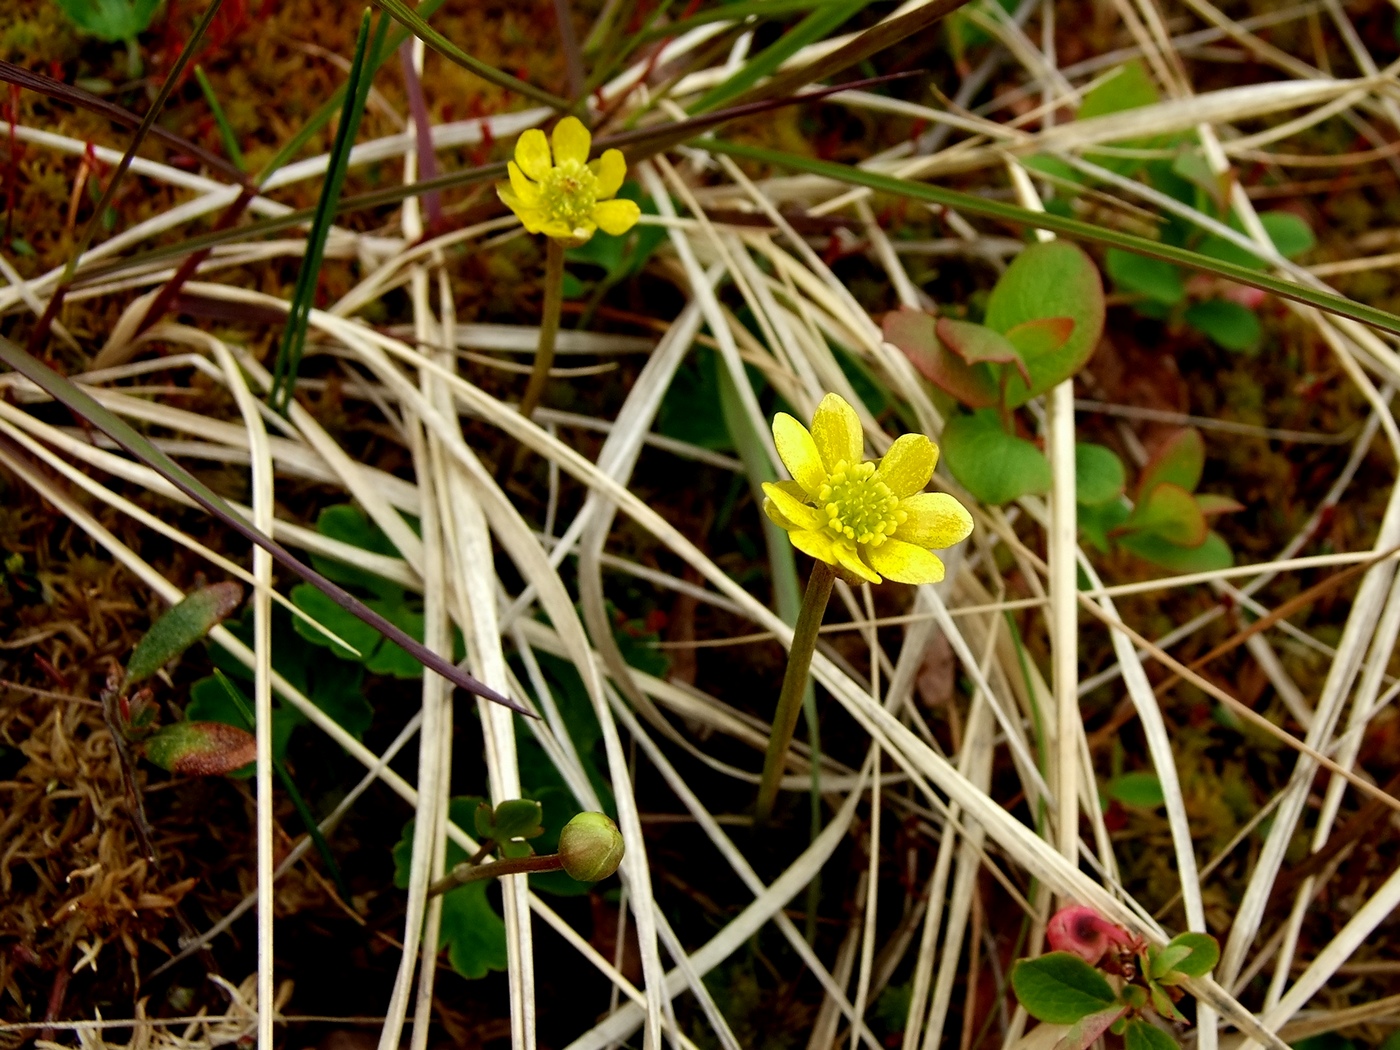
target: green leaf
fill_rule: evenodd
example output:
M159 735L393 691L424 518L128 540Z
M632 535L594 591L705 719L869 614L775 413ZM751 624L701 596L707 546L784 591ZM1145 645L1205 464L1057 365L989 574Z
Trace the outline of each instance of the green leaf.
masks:
M1256 313L1241 304L1222 299L1213 299L1193 304L1185 312L1185 320L1193 327L1200 331L1222 348L1252 355L1258 351L1263 338L1262 326Z
M501 802L495 809L494 813L491 837L499 842L520 838L536 838L544 832L541 823L544 814L541 805L536 801L529 799L515 799Z
M313 704L340 725L357 740L361 740L373 720L373 708L364 694L364 672L354 664L336 659L322 658L313 664L310 675L312 684L308 695Z
M1110 780L1105 787L1105 795L1127 805L1144 808L1154 808L1164 804L1164 796L1160 781L1155 773L1144 771L1123 774Z
M1121 529L1125 532L1134 532L1153 535L1173 545L1191 548L1204 543L1209 530L1203 514L1192 495L1182 487L1168 482L1156 484L1135 507Z
M1260 222L1279 254L1289 258L1299 255L1315 246L1315 237L1306 221L1289 211L1270 211L1259 214ZM1211 235L1200 243L1199 250L1202 254L1244 267L1264 269L1266 264L1238 245L1219 236ZM1236 232L1245 233L1243 225L1233 213L1228 224Z
M439 948L447 947L451 965L458 974L467 979L478 979L493 971L504 971L507 967L505 928L502 920L490 904L487 893L493 880L482 880L460 886L443 895ZM394 884L400 888L406 888L409 880L415 822L410 819L393 851L395 869ZM460 797L451 799L448 818L458 826L472 827L475 809L485 801L477 797ZM467 859L465 852L449 840L446 861L448 870Z
M1173 964L1175 972L1191 977L1200 977L1210 972L1218 963L1220 956L1219 945L1215 938L1206 933L1188 931L1173 938L1168 944L1168 948L1186 947L1190 950L1188 955Z
M693 361L685 363L676 371L674 380L667 390L658 413L656 429L659 433L713 450L726 451L732 449L732 439L725 424L721 407L718 369L722 367L715 352L706 348L698 348Z
M1128 1022L1124 1034L1125 1050L1179 1050L1179 1046L1172 1037L1144 1020L1135 1019Z
M385 638L364 662L367 670L375 674L384 674L403 679L422 678L422 666L403 647ZM411 609L400 600L372 600L366 604L414 639L421 642L424 636L424 618L421 612Z
M71 22L82 31L110 43L127 41L146 31L160 5L160 0L57 0L59 6Z
M1107 553L1110 549L1109 536L1126 521L1131 511L1125 499L1120 499L1097 505L1087 505L1081 502L1077 509L1077 517L1079 528L1094 546L1102 552Z
M317 531L328 537L374 553L401 558L400 553L379 527L368 518L361 509L351 504L338 504L324 508L317 517ZM323 575L344 585L362 587L382 597L402 593L402 588L354 564L319 555L311 555L311 562Z
M1113 451L1101 445L1080 442L1075 447L1076 500L1079 504L1100 505L1118 498L1123 494L1126 483L1125 469L1121 461Z
M246 730L216 721L202 722L182 721L165 726L143 741L140 747L146 758L158 767L179 775L198 776L228 775L247 768L256 761L256 738Z
M944 346L937 336L935 318L920 310L902 308L886 314L883 320L883 332L885 339L897 347L927 380L971 408L990 408L1000 403L1001 395L997 378L987 364L970 365Z
M1171 544L1157 536L1148 534L1131 534L1121 537L1119 541L1124 548L1155 565L1175 573L1189 573L1211 571L1228 568L1234 565L1234 557L1226 541L1216 532L1210 530L1204 543L1195 547L1183 547Z
M1193 428L1183 428L1172 435L1157 451L1142 470L1137 491L1140 499L1156 485L1165 481L1193 493L1203 474L1205 456L1203 440L1199 432Z
M372 627L347 612L311 584L300 584L293 588L290 595L294 604L311 618L322 624L357 651L353 651L334 641L301 618L294 618L294 628L297 634L312 644L330 649L335 655L348 660L363 660L368 658L380 643L382 636Z
M1018 1000L1028 1013L1044 1022L1058 1024L1073 1024L1081 1019L1115 1006L1118 997L1100 972L1072 953L1060 951L1017 962L1012 970L1011 981Z
M979 500L990 505L999 505L1028 494L1039 494L1049 490L1052 479L1050 464L1034 444L1004 432L994 411L980 410L972 415L960 415L950 420L944 430L940 444L943 459L953 476Z
M1140 61L1134 60L1124 65L1085 94L1077 115L1078 120L1083 120L1151 105L1159 101L1160 96L1150 75Z
M190 688L190 701L185 710L186 721L220 723L247 732L247 722L234 700L230 698L227 688L216 677L210 676L195 681ZM274 704L272 723L272 753L275 761L283 760L292 731L305 720L293 709ZM241 779L254 775L254 765L250 763L229 774Z
M238 582L226 581L197 589L161 615L137 644L127 664L123 685L125 690L149 677L204 636L232 612L242 600L242 587Z
M1022 251L999 279L988 300L984 321L987 327L1004 335L1028 322L1052 318L1069 318L1074 328L1066 340L1052 347L1042 339L1017 344L1031 377L1029 384L1014 375L1007 377L1005 405L1015 408L1076 373L1089 360L1101 336L1104 319L1104 300L1101 280L1096 266L1083 250L1066 240L1033 244Z
M1105 254L1105 268L1120 289L1139 294L1166 305L1175 305L1185 298L1185 283L1179 268L1162 260L1150 258L1111 247Z
M1192 949L1190 945L1170 944L1150 950L1149 976L1154 979L1163 977L1172 972L1178 962L1192 955Z
M970 367L980 364L999 365L1012 364L1027 382L1030 378L1018 349L1003 335L979 324L940 316L935 323L935 333L942 345L951 351Z

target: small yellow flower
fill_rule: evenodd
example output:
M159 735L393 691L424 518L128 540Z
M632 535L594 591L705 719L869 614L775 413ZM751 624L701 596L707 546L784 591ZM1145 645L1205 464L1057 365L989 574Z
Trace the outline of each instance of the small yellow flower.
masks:
M541 233L575 247L588 241L598 228L611 235L622 235L638 222L641 210L634 201L614 198L623 182L627 168L621 151L612 148L590 163L591 134L580 120L568 115L552 131L553 160L549 143L540 129L525 130L517 142L514 161L508 164L510 183L497 183L497 195L519 218L530 233Z
M778 413L772 427L778 453L795 481L764 484L766 514L787 532L793 545L807 554L874 584L885 578L908 584L934 583L944 579L944 564L931 550L950 547L968 537L974 525L969 512L951 495L922 491L932 477L938 449L925 435L911 434L898 438L878 463L864 461L862 428L854 409L839 395L828 393L817 408L810 431L788 413Z

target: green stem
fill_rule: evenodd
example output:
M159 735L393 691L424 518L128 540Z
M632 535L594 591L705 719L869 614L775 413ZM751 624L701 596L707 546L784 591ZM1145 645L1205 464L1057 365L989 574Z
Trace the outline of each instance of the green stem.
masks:
M773 722L755 812L755 823L761 825L766 824L771 816L787 754L802 707L802 702L819 630L835 579L834 569L825 562L817 560L811 573L795 628L784 680Z
M555 871L563 868L562 858L557 854L517 858L508 858L484 864L474 865L467 863L458 864L444 877L429 886L428 897L436 896L472 882L513 874Z
M520 405L520 413L528 419L541 400L553 362L561 314L564 270L564 245L552 237L547 239L547 250L543 309L541 318L539 342L531 375Z

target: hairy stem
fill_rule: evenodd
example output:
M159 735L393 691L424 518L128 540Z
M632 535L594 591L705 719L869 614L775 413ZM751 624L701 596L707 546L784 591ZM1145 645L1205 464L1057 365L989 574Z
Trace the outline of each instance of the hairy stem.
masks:
M460 863L441 879L429 886L428 897L444 893L471 882L513 874L561 870L564 862L558 854L518 858L508 858L484 864Z
M787 668L772 726L755 811L755 822L759 825L766 824L771 816L787 754L802 707L802 702L819 630L835 579L834 568L819 559L814 564L795 627Z

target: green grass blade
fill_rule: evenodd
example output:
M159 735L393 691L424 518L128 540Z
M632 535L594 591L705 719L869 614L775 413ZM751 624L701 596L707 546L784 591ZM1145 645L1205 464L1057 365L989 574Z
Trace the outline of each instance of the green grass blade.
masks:
M219 496L115 414L100 404L86 391L4 337L0 335L0 362L8 365L147 466L151 467L198 505L253 544L263 547L279 564L322 591L338 605L408 651L419 662L470 693L504 705L531 718L533 713L472 677L413 638L333 582L321 575L253 526Z
M718 140L704 142L706 150L817 175L880 192L957 209L962 212L1036 228L1046 229L1069 238L1110 246L1206 272L1396 334L1400 334L1400 316L1330 293L1280 279L1249 267L1226 262L1184 249L1080 220L1027 209L962 192L779 151Z
M272 761L273 767L331 876L343 901L349 904L351 897L348 885L316 821L303 797L294 783L284 762L274 757ZM224 672L216 668L213 673L245 722L249 733L256 733L255 717L244 694L227 677Z
M400 0L371 0L375 4L441 55L493 84L546 105L561 112L567 112L573 107L570 102L507 74L469 55L429 25L419 13Z
M226 151L231 161L241 170L245 169L244 157L238 144L236 135L201 65L196 65L194 70L196 78L214 119Z
M652 26L639 31L636 42L647 43L657 39L675 37L699 26L719 21L731 21L737 23L752 16L762 20L771 19L832 5L833 0L742 0L711 9L659 26Z
M269 401L276 410L285 414L291 401L304 348L310 313L336 205L347 174L349 157L363 113L371 78L366 68L371 14L366 10L363 17L347 82L343 108L321 193L307 240L301 268L276 358Z
M714 87L687 109L692 114L704 113L738 97L763 78L773 73L786 61L803 48L825 37L865 7L870 0L828 0L767 48L749 60L727 79Z

